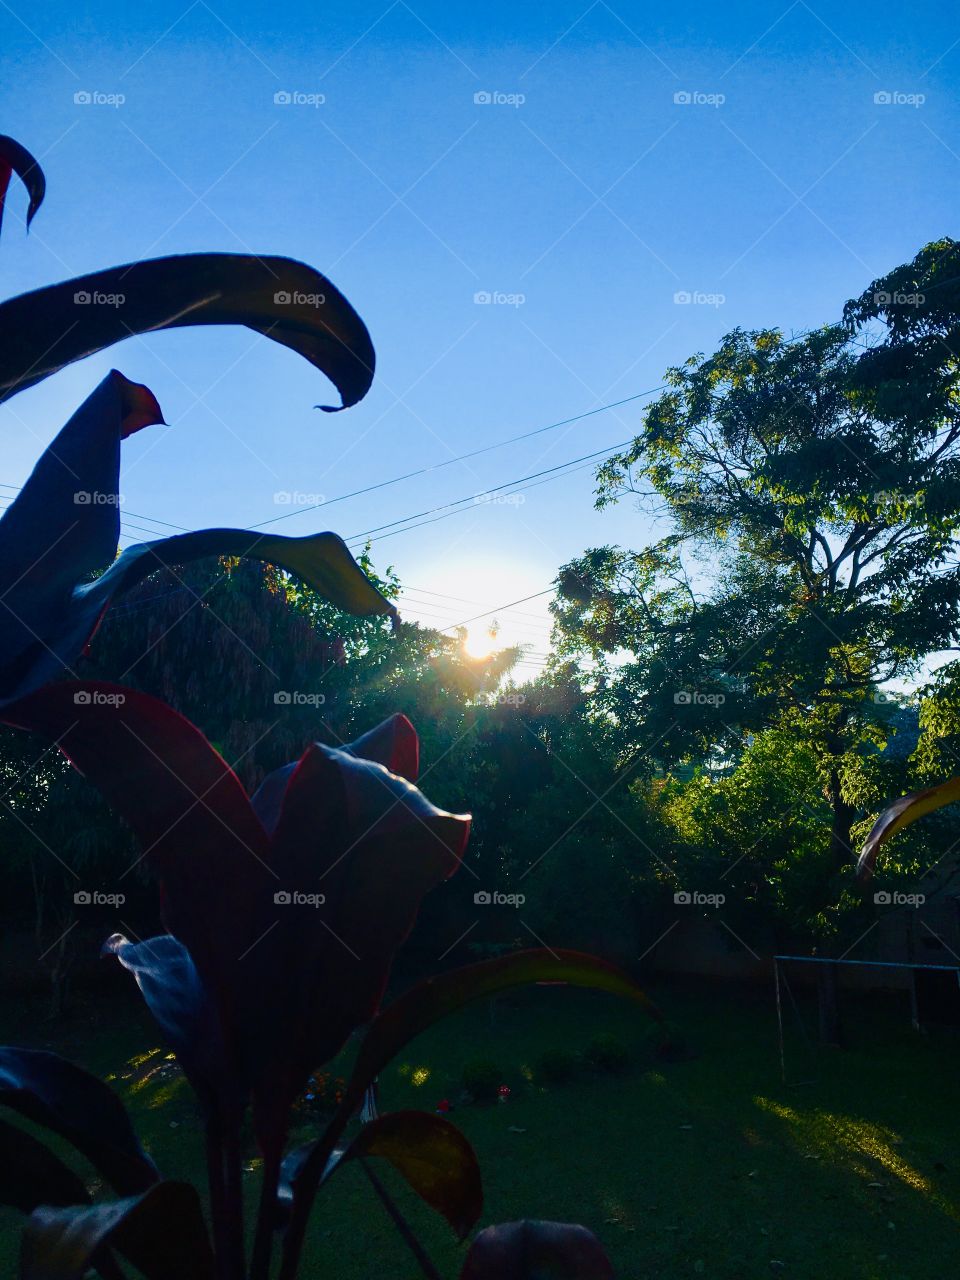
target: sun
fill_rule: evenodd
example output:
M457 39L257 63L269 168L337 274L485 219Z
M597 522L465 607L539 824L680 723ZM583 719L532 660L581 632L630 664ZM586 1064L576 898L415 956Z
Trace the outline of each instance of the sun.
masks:
M498 648L498 628L480 625L468 628L463 643L463 650L467 656L476 659L485 659L491 656Z

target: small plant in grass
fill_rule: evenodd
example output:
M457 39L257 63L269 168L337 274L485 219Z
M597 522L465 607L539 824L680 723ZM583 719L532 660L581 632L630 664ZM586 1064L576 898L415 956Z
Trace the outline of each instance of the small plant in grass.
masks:
M594 1037L589 1043L585 1052L586 1061L593 1067L613 1073L622 1072L629 1066L631 1055L626 1045L613 1033L601 1033Z
M474 1101L481 1104L487 1104L497 1101L503 1077L500 1067L494 1062L488 1059L473 1059L464 1066L462 1078L464 1088Z
M572 1051L560 1048L544 1051L537 1059L534 1068L535 1079L544 1084L561 1084L569 1082L576 1075L580 1065L577 1055Z

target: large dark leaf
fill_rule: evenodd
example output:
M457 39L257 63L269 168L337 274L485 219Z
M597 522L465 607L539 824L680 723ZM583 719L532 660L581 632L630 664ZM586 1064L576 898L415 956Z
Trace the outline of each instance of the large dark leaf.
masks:
M80 1178L42 1143L22 1130L0 1120L0 1204L11 1206L29 1214L40 1205L68 1206L89 1203L89 1194Z
M219 1012L209 997L192 957L184 944L170 934L132 943L121 934L113 934L104 945L103 954L114 955L135 978L146 1003L207 1112L211 1112L219 1099L234 1113L242 1102L242 1093L229 1096L235 1085L220 1023Z
M456 871L469 834L469 818L439 811L411 784L378 764L356 758L349 752L315 744L303 756L288 782L272 843L273 865L292 900L277 912L278 927L257 951L256 960L273 995L273 1015L285 1029L279 1052L269 1053L254 1095L257 1130L263 1145L281 1141L288 1108L312 1068L334 1057L352 1031L375 1015L394 955L412 927L424 895ZM296 903L295 892L324 894L323 904Z
M458 1128L440 1117L425 1112L411 1110L388 1113L368 1123L345 1149L334 1151L323 1174L324 1182L342 1165L350 1160L369 1156L383 1158L393 1165L417 1194L448 1221L460 1239L465 1238L480 1216L484 1204L480 1168L473 1148ZM306 1147L292 1153L286 1160L280 1190L281 1205L292 1200L292 1182L311 1148Z
M0 224L2 224L5 199L12 173L16 173L27 189L29 197L29 204L26 217L26 226L29 227L44 198L46 184L43 172L37 160L26 148L9 136L0 135Z
M64 682L43 688L0 712L1 719L58 744L61 750L132 827L161 880L163 913L168 929L186 945L218 1008L230 1005L230 993L247 980L237 972L242 957L269 922L276 877L271 873L269 841L236 775L195 726L158 699L125 687L100 681Z
M960 801L960 776L933 787L902 797L880 814L869 834L858 859L857 877L868 882L874 872L880 847L901 830L924 816L943 807Z
M416 1036L443 1017L470 1002L521 985L543 981L604 990L636 1001L662 1025L664 1016L627 975L605 961L573 951L531 950L464 967L417 984L377 1016L363 1039L344 1096L323 1135L301 1163L293 1180L294 1194L293 1213L284 1248L288 1276L300 1252L310 1206L334 1150L349 1121L361 1104L366 1090L392 1058Z
M340 749L354 756L381 764L390 771L413 783L417 779L419 760L419 742L415 729L407 717L398 713L384 721L352 743L346 744ZM251 798L251 804L267 831L272 835L275 831L287 786L299 763L295 761L275 770L267 776Z
M475 1238L461 1272L461 1280L613 1280L613 1268L602 1247L594 1235L583 1226L539 1221L521 1221L488 1227Z
M0 1104L10 1107L28 1119L61 1135L91 1162L117 1192L124 1194L139 1192L157 1182L157 1170L140 1145L123 1105L109 1087L87 1072L53 1053L9 1047L0 1047Z
M153 393L114 371L99 385L46 450L19 495L0 521L0 705L25 695L71 666L114 597L128 591L154 571L208 556L249 556L274 563L300 577L341 609L358 615L395 614L395 609L367 579L340 538L331 532L298 538L234 529L209 529L132 546L115 560L120 529L118 492L121 438L140 428L163 420ZM105 569L93 582L83 580Z
M5 335L0 357L0 402L71 363L131 336L158 329L192 325L244 325L299 353L334 382L346 408L363 398L372 383L375 359L372 343L363 321L333 284L313 268L286 258L231 254L197 254L146 260L99 271L16 297L0 305L0 330ZM110 298L111 303L90 300Z
M38 1208L27 1221L22 1238L20 1280L80 1280L106 1247L114 1248L136 1266L147 1280L213 1280L213 1258L197 1193L188 1183L161 1182L142 1195L80 1209Z

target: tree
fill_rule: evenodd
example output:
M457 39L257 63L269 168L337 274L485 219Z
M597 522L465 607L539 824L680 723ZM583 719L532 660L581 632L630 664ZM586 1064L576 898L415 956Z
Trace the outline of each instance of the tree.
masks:
M561 652L585 662L585 678L620 729L667 766L684 760L737 758L751 734L785 728L814 752L831 816L828 865L833 874L850 861L860 759L884 744L890 734L880 686L914 678L929 655L957 645L960 578L956 555L960 516L960 301L960 243L941 240L846 305L844 320L789 341L778 329L729 333L711 358L697 355L667 373L668 390L647 409L639 437L599 468L597 506L604 507L631 495L651 514L669 521L668 534L638 553L614 547L595 549L560 569L556 613Z

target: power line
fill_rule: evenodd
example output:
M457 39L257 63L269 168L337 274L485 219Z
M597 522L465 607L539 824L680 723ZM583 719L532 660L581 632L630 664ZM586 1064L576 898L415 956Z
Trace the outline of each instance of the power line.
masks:
M425 475L446 467L559 428L632 402L665 389L666 383L619 400L527 432L402 475L337 497L326 501L306 506L252 526L255 530L322 507L326 507L353 497L364 495L409 479Z

